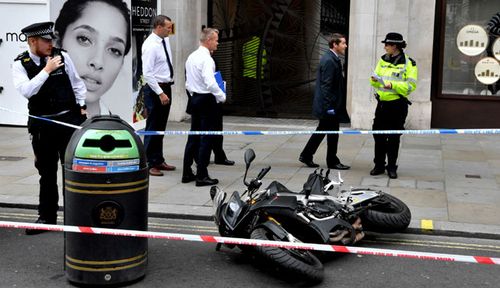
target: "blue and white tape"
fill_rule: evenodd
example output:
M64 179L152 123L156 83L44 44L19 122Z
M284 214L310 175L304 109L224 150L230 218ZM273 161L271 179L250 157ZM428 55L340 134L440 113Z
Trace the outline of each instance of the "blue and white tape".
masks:
M179 131L175 130L165 131L136 131L137 135L147 136L164 135L164 136L187 135L221 135L225 136L232 135L258 136L262 135L277 136L302 135L321 134L357 135L390 134L422 135L441 134L500 134L500 128L487 128L483 129L437 129L415 130L349 130L331 131L299 130L267 131L263 130L221 131ZM55 120L14 111L0 106L0 110L1 110L55 123L80 130L83 127Z
M500 129L428 129L426 130L351 130L329 131L317 131L313 130L305 131L296 131L292 130L288 131L262 131L258 130L252 131L135 131L139 135L244 135L248 136L263 135L281 136L294 135L326 134L353 135L393 134L410 134L417 135L440 134L500 134Z
M65 126L70 127L76 129L81 129L82 127L80 126L67 123L64 122L51 119L38 116L36 116L20 112L16 111L3 107L0 106L0 110L6 111L12 113L18 114L36 119L42 120L54 123Z

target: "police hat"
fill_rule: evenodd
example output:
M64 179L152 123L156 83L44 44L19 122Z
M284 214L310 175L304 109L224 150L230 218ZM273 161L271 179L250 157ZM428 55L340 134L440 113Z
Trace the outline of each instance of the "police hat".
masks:
M389 33L388 33L383 41L380 42L384 43L399 44L405 44L407 43L403 40L403 36L400 34L395 32L391 32Z
M37 36L46 39L51 40L55 38L53 33L53 29L54 23L52 22L42 22L38 23L35 23L28 26L22 29L21 32L23 33L28 37L33 37Z

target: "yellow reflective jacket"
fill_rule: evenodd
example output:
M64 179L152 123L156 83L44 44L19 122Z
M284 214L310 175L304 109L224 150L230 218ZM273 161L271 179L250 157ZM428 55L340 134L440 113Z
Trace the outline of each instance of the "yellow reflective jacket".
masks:
M389 62L391 60L388 55L384 55L379 61L375 69L374 74L378 75L382 79L384 83L392 83L392 89L386 89L382 83L378 81L375 81L370 78L370 83L375 89L380 101L391 101L396 100L402 97L409 98L409 94L416 89L418 76L418 69L416 65L416 62L405 54L402 54L400 58L393 63Z
M253 36L250 40L244 43L242 51L243 65L243 76L245 77L257 79L257 69L258 51L261 41L259 37ZM265 65L267 64L267 53L264 47L262 50L261 68L260 66L261 78L262 80L264 77L264 73L262 73Z

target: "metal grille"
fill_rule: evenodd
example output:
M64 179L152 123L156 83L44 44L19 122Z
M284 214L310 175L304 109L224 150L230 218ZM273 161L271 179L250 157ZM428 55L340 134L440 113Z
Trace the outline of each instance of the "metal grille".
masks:
M252 116L310 118L316 71L320 58L328 48L326 37L327 33L336 32L347 34L348 30L349 0L230 0L212 0L211 25L219 29L219 48L213 55L217 65L227 83L227 94L228 100L225 106L225 114Z

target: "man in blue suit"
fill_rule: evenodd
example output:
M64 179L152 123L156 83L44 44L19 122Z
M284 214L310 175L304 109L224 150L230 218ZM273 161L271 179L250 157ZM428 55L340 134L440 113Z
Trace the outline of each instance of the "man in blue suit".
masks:
M316 131L338 131L341 123L349 123L350 120L346 110L346 92L344 71L339 56L344 55L347 48L346 38L341 34L333 33L329 41L329 49L321 58L317 73L315 92L313 103L313 114L319 121ZM299 161L312 168L319 167L319 165L313 162L313 156L324 138L326 134L313 134L310 138L300 155ZM349 169L350 167L341 163L337 156L338 134L327 134L327 154L326 159L327 167L332 169L345 170Z

